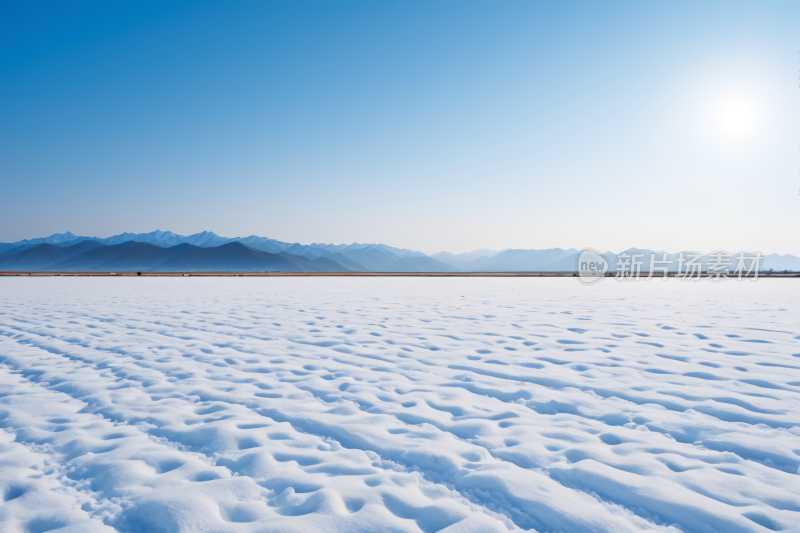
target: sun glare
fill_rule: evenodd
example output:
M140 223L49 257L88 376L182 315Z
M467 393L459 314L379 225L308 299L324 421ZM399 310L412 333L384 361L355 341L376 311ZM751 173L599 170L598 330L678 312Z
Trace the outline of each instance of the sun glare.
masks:
M730 136L739 137L746 134L753 129L754 117L754 111L751 106L744 102L735 100L722 103L718 112L718 118L719 126L722 132Z
M719 141L742 141L751 137L755 131L758 119L757 107L746 97L735 96L719 98L711 102L707 109L706 123L713 137Z

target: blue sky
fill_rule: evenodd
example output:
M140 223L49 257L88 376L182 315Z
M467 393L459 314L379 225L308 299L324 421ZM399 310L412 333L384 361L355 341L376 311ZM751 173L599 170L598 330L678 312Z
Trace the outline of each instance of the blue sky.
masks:
M632 246L673 250L747 250L800 254L800 2L714 2L352 1L185 1L48 2L2 1L0 19L0 243L65 231L104 237L125 231L170 230L185 234L209 230L228 236L257 234L292 242L380 242L424 251L588 246L618 251Z

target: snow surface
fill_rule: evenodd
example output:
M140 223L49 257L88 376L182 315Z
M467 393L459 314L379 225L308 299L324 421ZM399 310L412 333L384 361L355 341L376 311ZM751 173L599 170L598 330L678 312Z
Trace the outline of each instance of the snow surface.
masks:
M790 279L724 283L659 281L582 286L575 279L382 278L0 278L0 532L219 532L412 531L457 533L519 531L630 532L634 531L733 532L800 531L800 286Z

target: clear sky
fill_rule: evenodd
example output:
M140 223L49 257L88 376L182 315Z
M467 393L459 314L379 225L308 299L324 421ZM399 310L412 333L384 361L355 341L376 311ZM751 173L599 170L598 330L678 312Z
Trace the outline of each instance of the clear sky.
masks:
M411 0L393 1L71 1L5 0L0 3L0 243L66 231L103 237L126 231L169 230L184 234L207 230L231 237L255 234L292 242L379 242L428 252L510 248L585 247L616 251L636 247L671 250L747 250L800 255L800 11L799 1L636 1L632 2Z

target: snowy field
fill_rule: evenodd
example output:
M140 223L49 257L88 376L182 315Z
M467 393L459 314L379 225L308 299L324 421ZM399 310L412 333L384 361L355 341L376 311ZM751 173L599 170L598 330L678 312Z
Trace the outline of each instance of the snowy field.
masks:
M386 278L55 278L0 278L0 531L5 532L462 532L756 532L800 530L800 285L794 280L686 284L675 280L620 284L610 279L589 288L572 279Z

